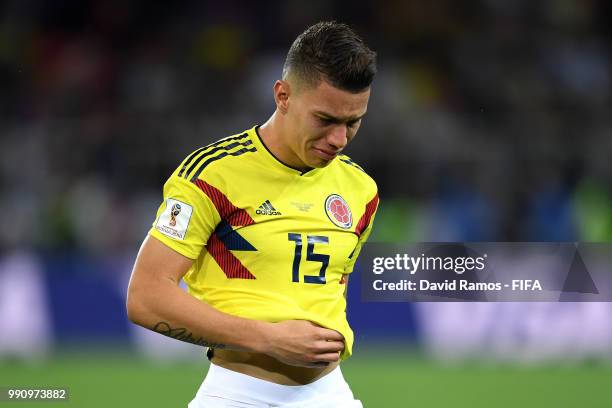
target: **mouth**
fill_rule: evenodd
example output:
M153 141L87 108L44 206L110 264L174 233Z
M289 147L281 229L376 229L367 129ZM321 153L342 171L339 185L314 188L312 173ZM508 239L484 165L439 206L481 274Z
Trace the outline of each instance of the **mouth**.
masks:
M330 161L334 159L339 152L334 152L321 149L314 147L312 148L316 155L323 159L327 161Z

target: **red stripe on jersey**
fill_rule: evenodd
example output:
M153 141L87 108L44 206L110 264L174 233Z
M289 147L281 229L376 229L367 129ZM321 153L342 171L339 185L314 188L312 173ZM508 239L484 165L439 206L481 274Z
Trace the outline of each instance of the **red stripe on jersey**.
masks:
M197 179L193 182L199 188L210 198L217 210L221 218L227 221L231 226L244 226L254 224L254 220L252 218L246 211L235 206L231 202L221 191L202 180Z
M379 201L378 192L367 204L364 213L357 224L355 232L360 237L363 232L368 226L374 213L376 210Z
M241 263L239 259L234 256L225 246L217 236L215 233L208 239L207 248L208 251L224 273L226 274L227 278L234 279L256 279L254 275Z
M235 206L220 190L200 179L197 179L192 182L208 196L214 205L222 219L232 226L244 226L254 224L254 220L246 211ZM215 261L228 278L233 279L257 279L225 245L214 232L210 237L207 244L207 249Z

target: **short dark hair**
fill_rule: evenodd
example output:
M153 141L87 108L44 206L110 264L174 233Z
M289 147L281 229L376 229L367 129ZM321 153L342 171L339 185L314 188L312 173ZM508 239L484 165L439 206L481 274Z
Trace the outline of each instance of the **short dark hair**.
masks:
M331 21L316 23L309 27L295 39L289 51L283 67L283 78L290 74L310 85L317 85L322 78L337 88L352 92L361 92L370 86L376 73L376 55L348 25Z

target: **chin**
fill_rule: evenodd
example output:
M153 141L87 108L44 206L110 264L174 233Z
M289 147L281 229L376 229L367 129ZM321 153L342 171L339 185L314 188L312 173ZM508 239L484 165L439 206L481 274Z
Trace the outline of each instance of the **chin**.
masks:
M318 155L313 152L308 152L303 156L302 162L306 164L309 168L322 168L327 166L338 156L334 156L331 160L327 160L327 159Z
M328 161L320 158L315 158L317 159L310 160L307 164L309 167L314 168L323 168L329 165L333 160Z

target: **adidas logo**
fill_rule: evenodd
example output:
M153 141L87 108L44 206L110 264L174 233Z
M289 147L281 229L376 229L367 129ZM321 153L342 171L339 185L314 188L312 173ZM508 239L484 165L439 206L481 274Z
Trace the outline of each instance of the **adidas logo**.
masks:
M257 210L254 212L259 215L281 215L281 213L275 209L272 205L269 200L266 200L265 202L261 204Z

